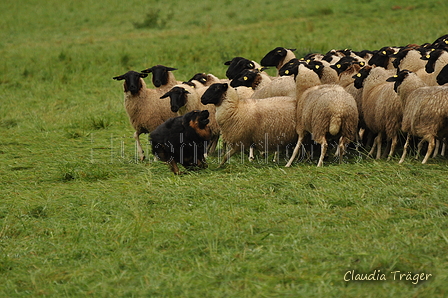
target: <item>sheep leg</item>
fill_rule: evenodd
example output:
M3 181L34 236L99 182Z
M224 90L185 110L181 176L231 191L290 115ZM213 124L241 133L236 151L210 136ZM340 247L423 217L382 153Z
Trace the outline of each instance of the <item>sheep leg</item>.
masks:
M238 151L238 149L236 145L235 147L230 149L224 156L223 159L218 167L218 168L224 165L230 157Z
M433 152L435 145L435 139L432 135L432 138L431 136L429 141L428 139L428 149L426 154L422 162L422 164L425 164Z
M390 152L391 146L391 140L387 140L387 142L385 150L384 149L382 156L381 154L381 158L386 158L388 156L388 152Z
M389 153L387 160L389 161L393 155L398 141L398 136L396 135L392 137L390 150Z
M339 164L343 163L342 162L343 156L345 152L345 145L344 138L345 137L341 136L339 141L338 148L337 147L338 152Z
M302 144L303 136L300 136L300 134L296 145L290 159L289 160L285 167L290 167L297 155L300 148Z
M382 132L380 132L375 140L376 140L377 144L377 150L376 159L380 159L381 157L382 141Z
M401 158L399 162L399 164L403 163L406 156L407 150L409 146L410 139L410 135L408 132L405 144L403 149L403 153Z
M318 163L317 167L319 167L323 166L323 160L325 156L328 146L328 143L324 140L321 145L321 153Z
M377 139L379 135L374 139L370 152L369 150L368 156L371 156L372 157L377 145Z
M250 162L254 161L255 157L254 159L254 147L251 145L249 148L249 160Z
M145 159L144 152L142 148L141 143L139 137L140 133L139 133L136 131L133 136L135 140L137 145L137 149L140 161L143 161Z
M446 144L446 139L443 139L442 147L442 151L440 151L440 155L443 156L445 156Z
M435 142L435 146L434 153L432 157L434 158L437 157L438 151L439 153L440 145L440 141L437 139Z
M419 158L421 149L422 149L424 141L424 139L423 139L418 143L417 148L417 152L415 158L417 160Z
M215 152L218 142L219 138L219 134L214 136L213 135L212 139L211 139L207 149L207 153L209 154L213 154Z

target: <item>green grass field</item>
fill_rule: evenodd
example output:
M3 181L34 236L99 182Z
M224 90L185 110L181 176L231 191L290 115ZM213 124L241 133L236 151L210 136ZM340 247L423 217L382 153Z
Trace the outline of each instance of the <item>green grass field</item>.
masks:
M43 1L19 0L0 2L0 297L448 297L448 209L447 158L438 157L423 165L409 157L404 164L398 166L398 155L391 161L368 159L364 152L351 154L343 165L326 161L323 168L315 168L315 162L296 163L290 168L284 168L284 160L277 165L260 157L250 164L245 156L234 156L226 167L217 169L218 157L210 157L208 169L177 177L161 162L136 163L133 133L123 106L122 83L111 79L132 69L137 71L159 64L178 68L174 75L181 81L200 71L224 77L226 60L239 55L258 61L269 51L278 46L297 48L297 57L310 52L346 48L357 50L430 42L448 32L447 1L328 0L314 1L227 0L216 3L200 1ZM356 274L384 274L385 281L354 281ZM428 274L428 280L416 280L420 273Z

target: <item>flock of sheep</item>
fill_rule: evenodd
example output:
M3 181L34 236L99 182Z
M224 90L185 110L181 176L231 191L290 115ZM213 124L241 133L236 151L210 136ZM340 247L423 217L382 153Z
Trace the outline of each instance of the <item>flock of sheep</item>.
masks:
M294 149L286 166L291 166L301 148L312 140L321 145L321 152L317 165L322 167L330 139L338 140L336 153L340 162L348 144L353 142L366 148L370 147L369 155L392 157L399 143L399 135L407 135L400 163L404 161L411 139L418 139L417 157L426 141L428 146L422 163L426 163L429 157L444 151L448 128L448 35L444 35L433 42L420 45L415 44L399 47L386 47L373 51L332 50L325 54L311 53L298 60L293 50L279 47L267 53L260 63L241 57L236 57L226 62L227 70L225 79L210 74L198 73L187 82L178 82L173 74L174 68L158 65L140 72L130 71L113 79L124 80L125 109L133 126L140 160L145 158L139 138L142 133L150 133L167 120L194 110L208 110L211 135L207 149L209 154L215 151L219 137L229 149L222 160L222 165L235 153L249 148L249 158L253 159L254 149L264 152ZM144 78L151 72L154 88L147 88ZM276 67L277 75L272 77L265 72L266 67ZM382 145L387 147L382 155Z

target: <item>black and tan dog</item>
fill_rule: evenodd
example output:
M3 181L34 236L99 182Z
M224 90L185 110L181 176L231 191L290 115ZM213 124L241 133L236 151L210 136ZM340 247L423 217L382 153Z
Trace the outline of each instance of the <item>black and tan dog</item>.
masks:
M206 110L200 111L194 110L182 116L171 118L156 128L150 135L153 154L161 160L169 164L171 170L175 174L181 174L177 164L178 163L182 164L187 170L199 169L207 167L204 154L206 149L206 141L210 140L211 136L211 131L208 125L209 121L209 112Z

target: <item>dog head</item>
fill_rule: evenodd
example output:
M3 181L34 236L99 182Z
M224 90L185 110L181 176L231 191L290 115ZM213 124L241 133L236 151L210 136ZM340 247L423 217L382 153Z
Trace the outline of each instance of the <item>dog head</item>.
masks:
M207 110L200 111L196 110L194 110L184 115L183 124L186 127L188 127L194 130L194 131L198 136L204 140L210 140L211 138L211 131L209 126L208 125L210 120L208 119L209 115L209 111Z

